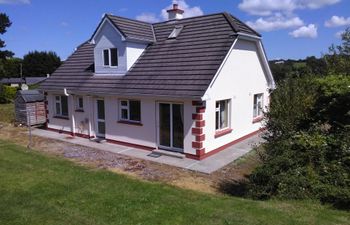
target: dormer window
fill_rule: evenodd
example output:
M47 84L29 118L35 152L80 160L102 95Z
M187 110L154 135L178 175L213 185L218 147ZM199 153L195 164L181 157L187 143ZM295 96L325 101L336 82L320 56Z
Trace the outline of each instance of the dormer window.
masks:
M183 27L182 25L177 25L179 26L175 26L175 27L169 36L168 39L173 39L177 38L181 31L182 31Z
M111 67L117 67L118 65L118 52L117 48L112 48L108 49L104 49L103 52L103 58L104 66Z

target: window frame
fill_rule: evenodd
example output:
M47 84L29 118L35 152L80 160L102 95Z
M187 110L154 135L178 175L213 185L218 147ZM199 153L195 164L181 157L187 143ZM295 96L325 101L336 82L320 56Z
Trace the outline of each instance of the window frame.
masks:
M84 100L83 96L76 96L75 101L75 110L78 111L84 111ZM80 98L82 101L82 105L80 105Z
M112 48L106 48L102 50L102 56L103 66L106 67L113 68L117 68L119 65L119 61L118 52L119 54L118 48L114 47ZM116 49L116 65L112 65L112 51L110 50L115 49ZM109 52L108 53L108 65L105 64L106 61L105 56L105 51Z
M136 99L119 99L119 121L131 122L132 123L141 123L142 120L141 115L141 101ZM133 120L129 118L131 118L130 102L132 101L139 102L139 118L141 119L137 120ZM123 118L123 112L122 114L123 109L126 110L127 110L127 118ZM126 105L122 105L122 102L126 102Z
M231 120L230 116L231 108L231 100L229 99L225 99L221 100L215 101L215 131L218 132L231 129ZM222 127L220 122L221 120L221 102L225 102L226 106L226 108L224 108L228 111L226 112L227 118L227 126L223 127ZM217 114L218 112L218 116L217 118ZM217 106L218 103L218 108ZM217 127L218 124L218 129ZM218 118L218 122L217 120Z
M262 93L256 93L258 94L254 94L253 99L253 119L261 118L263 115L264 99L264 94ZM260 102L261 107L258 107L258 106Z
M58 95L54 95L55 104L54 105L54 112L56 117L70 118L69 117L69 104L68 102L69 100L67 96ZM67 107L67 112L66 116L65 114L63 114L64 109L63 111L62 97L65 97L67 99L66 104L67 104L66 109ZM57 109L57 104L59 104L59 112L57 111L58 107Z

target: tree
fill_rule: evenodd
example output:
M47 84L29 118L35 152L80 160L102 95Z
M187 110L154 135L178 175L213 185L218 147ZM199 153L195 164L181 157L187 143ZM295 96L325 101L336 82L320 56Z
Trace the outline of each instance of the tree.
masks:
M0 78L3 77L19 77L20 73L21 63L22 63L22 59L13 57L15 58L9 58L2 60L2 63L0 63L0 67L2 67L2 69L0 69Z
M40 51L33 51L35 52L30 52L23 57L23 75L28 76L46 76L47 74L51 74L61 65L61 61L59 56L54 52L50 51L48 52L44 51L38 52Z
M341 37L342 41L341 45L336 45L332 44L329 48L329 53L324 56L324 58L327 64L329 74L337 74L350 75L350 27L349 27L342 33Z
M9 19L9 17L4 13L0 13L0 33L1 35L5 33L6 32L8 27L10 27L12 23L11 22ZM3 50L3 52L1 49L5 47L6 46L4 41L0 39L0 59L5 59L7 57L12 57L14 54L11 52L7 50Z

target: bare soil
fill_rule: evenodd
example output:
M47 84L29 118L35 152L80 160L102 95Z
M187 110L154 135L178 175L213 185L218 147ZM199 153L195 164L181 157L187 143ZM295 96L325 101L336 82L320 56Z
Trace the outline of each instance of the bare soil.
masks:
M238 160L213 173L208 175L154 162L133 158L127 156L69 143L36 136L32 137L32 149L42 152L47 155L63 157L80 164L88 166L95 169L104 169L121 174L127 175L139 179L150 181L162 182L182 188L190 189L203 192L212 193L220 193L222 190L222 185L241 180L245 178L260 162L256 153L250 153ZM0 139L10 141L23 146L28 146L27 129L22 127L14 127L13 125L5 123L0 123Z

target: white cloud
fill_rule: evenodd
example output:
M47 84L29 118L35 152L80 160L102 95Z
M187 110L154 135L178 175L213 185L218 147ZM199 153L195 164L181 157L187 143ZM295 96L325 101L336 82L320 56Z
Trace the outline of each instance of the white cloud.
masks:
M343 38L342 37L342 33L343 35L344 31L339 31L335 33L334 36L339 39Z
M336 16L332 16L331 19L326 21L325 24L326 27L337 27L341 26L350 25L350 17L347 18L343 17Z
M241 10L253 15L267 16L272 14L276 12L281 12L289 14L297 9L306 9L304 8L312 9L316 9L321 8L325 6L335 4L342 0L243 0L238 6Z
M204 14L202 10L199 6L190 7L186 2L185 0L173 0L173 4L177 3L178 4L180 9L184 10L184 15L183 13L184 18L192 17L196 16L200 16ZM168 20L168 15L167 10L172 8L172 5L170 5L163 9L162 8L161 15L163 19L164 20Z
M31 2L31 0L0 0L0 4L30 4Z
M317 30L317 26L316 28L315 24L310 24L307 26L303 26L289 33L289 35L290 35L295 38L317 38L318 35Z
M299 27L303 25L304 25L304 23L299 17L295 17L289 18L279 15L274 16L270 17L266 18L260 18L253 22L249 21L248 20L247 25L258 31L265 31L265 32L269 31L285 29Z
M157 16L155 14L151 13L143 13L141 14L137 16L136 15L136 19L142 21L151 23L155 23L160 21L159 17L158 19Z
M185 18L197 16L200 16L204 14L202 10L199 6L196 6L192 7L187 4L185 0L173 0L171 5L168 6L161 10L161 12L159 16L155 15L157 14L145 12L135 17L138 21L139 20L152 23L158 22L164 20L168 20L168 15L167 10L172 8L173 6L172 4L178 3L180 9L184 10L183 18L184 17Z

